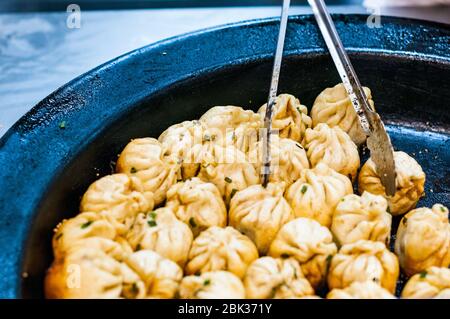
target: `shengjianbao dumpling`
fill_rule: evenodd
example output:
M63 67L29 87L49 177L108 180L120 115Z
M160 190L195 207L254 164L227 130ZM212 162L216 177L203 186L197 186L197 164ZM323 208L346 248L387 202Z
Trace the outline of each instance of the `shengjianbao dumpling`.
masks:
M294 297L301 297L314 295L314 290L309 282L304 276L298 262L293 258L282 259L265 256L256 260L249 266L244 280L244 284L247 298L254 299L267 299L271 298L282 299Z
M315 289L324 283L330 258L337 252L337 248L333 241L331 232L326 227L322 226L315 220L308 218L298 218L289 222L282 227L276 236L270 247L268 255L274 257L288 258L292 257L298 261L305 276Z
M222 228L213 226L201 233L198 237L194 239L189 255L189 260L185 268L185 272L189 275L218 270L223 270L232 272L240 278L244 277L247 268L249 264L258 258L258 252L256 246L248 237L243 235L235 229L231 227Z
M251 110L244 110L243 108L236 106L215 106L201 116L200 121L206 128L203 141L217 144L223 147L230 146L235 147L245 153L251 147L253 143L257 141L259 130L262 127L263 123L259 114L255 113Z
M186 121L171 126L167 129L159 136L158 141L162 144L165 156L176 157L181 164L181 175L183 179L187 179L196 176L201 164L190 161L189 152L197 144L202 144L206 128L202 122L196 120L194 121Z
M83 197L81 201L80 208L80 212L88 212L103 213L102 215L107 216L107 219L112 222L120 235L128 230L138 213L145 212L153 209L154 204L153 199L153 193L144 190L139 180L124 174L113 174L101 178L90 185Z
M162 256L171 260L183 267L187 260L190 248L193 240L193 235L188 225L177 219L171 208L163 207L145 214L139 214L136 219L130 230L126 235L126 239L134 250L151 250L156 252Z
M379 285L371 281L360 282L356 281L351 284L345 288L341 289L336 288L330 291L327 295L327 299L395 299L394 295Z
M387 211L387 200L383 197L365 192L360 196L352 194L343 197L336 207L332 219L331 230L338 244L342 245L355 242L362 239L382 242L389 245L392 217Z
M283 196L284 188L284 184L279 184L269 183L265 189L261 184L251 186L243 190L236 193L231 200L229 214L229 225L235 228L250 238L256 245L260 254L266 254L270 245L281 227L294 217L292 209Z
M200 117L200 121L205 124L207 128L215 128L220 129L225 134L227 130L239 127L240 125L244 125L248 128L253 128L257 129L261 127L261 118L259 114L255 113L251 110L244 110L243 108L236 106L215 106L209 110Z
M207 128L203 141L209 141L222 146L233 146L245 153L258 141L259 129L263 126L263 122L259 114L255 113L251 110L244 110L243 108L235 106L216 106L207 111L200 119L201 123Z
M271 168L271 173L269 177L269 182L283 182L288 187L300 177L302 170L307 169L310 167L306 152L300 143L287 138L281 138L276 135L272 135L270 143ZM263 142L261 139L250 152L249 155L249 160L254 166L258 174L261 174L263 169Z
M126 255L120 244L108 239L96 237L92 237L77 242L67 249L63 258L55 259L53 263L47 272L45 279L45 294L47 298L53 299L92 298L117 298L121 297L123 286L122 261Z
M228 204L232 196L238 191L259 183L259 176L252 164L247 161L246 155L233 146L223 147L219 145L214 145L209 152L205 153L203 157L200 172L198 176L201 180L215 184L219 190L226 203Z
M225 140L220 145L226 146L231 145L235 147L244 153L248 153L254 149L259 137L260 133L260 127L255 127L255 125L249 125L242 124L237 127L228 129L225 133Z
M140 180L145 191L154 193L155 206L161 203L165 200L167 190L177 181L180 167L175 156L165 156L163 146L155 138L139 138L131 141L123 150L118 159L116 169L118 173L123 173Z
M212 226L226 227L227 221L227 212L225 204L218 189L214 184L202 181L198 178L193 178L185 181L177 183L170 188L167 194L166 206L173 210L178 219L189 225L195 237L202 231Z
M281 94L276 99L273 107L272 120L272 129L279 131L279 136L283 138L289 138L300 143L304 136L306 129L312 126L312 120L307 114L307 107L301 104L297 98L289 94ZM262 120L264 120L267 104L265 104L257 111L261 116Z
M104 212L99 213L85 212L74 217L63 221L56 227L52 242L53 250L56 259L62 257L69 248L75 243L81 240L92 237L99 237L113 240L117 234L116 228L114 227L113 223L109 222Z
M181 283L179 293L182 299L245 299L245 290L243 284L239 278L231 272L225 271L210 271L197 276L188 276L184 277Z
M301 142L307 128L311 127L312 121L308 115L308 111L307 107L301 104L299 99L292 95L288 94L281 94L276 98L272 113L272 129L279 131L278 135L285 138L289 138L297 142ZM267 104L264 104L258 111L264 121Z
M380 285L392 293L394 293L399 272L399 264L396 256L388 250L384 243L364 240L361 240L354 243L344 245L331 260L330 268L328 274L328 285L330 289L347 287L354 282L372 281Z
M408 281L403 289L401 296L403 298L426 299L432 298L441 299L450 299L450 269L442 267L431 267L411 277Z
M179 289L179 285L183 276L183 270L174 262L161 256L156 252L149 250L141 250L131 254L131 255L126 258L125 263L139 278L145 288L145 298L174 298Z
M363 144L366 139L366 135L362 129L359 120L344 85L341 83L331 88L327 88L318 95L311 110L311 114L313 126L314 127L321 123L326 123L331 127L337 126L346 132L357 145ZM374 109L374 104L372 98L370 89L366 87L363 87L364 92L369 102L370 106Z
M440 204L435 204L431 209L424 207L415 209L406 214L402 219L397 230L397 235L395 245L395 251L399 258L401 268L408 275L412 275L433 266L442 267L448 267L450 264L450 226L448 218L449 212L447 208Z
M358 150L356 145L344 131L338 127L330 127L324 123L320 123L312 129L307 129L304 137L303 144L307 151L307 155L312 167L315 167L317 164L322 163L326 164L337 172L349 177L351 180L355 180L360 164L360 160Z
M376 167L373 161L370 159L363 165L359 174L358 185L360 194L367 191L373 194L381 195L387 198L391 215L398 215L403 214L415 207L424 192L425 174L419 164L414 159L404 152L396 151L394 155L395 166L397 175L396 178L396 185L397 189L395 195L392 197L386 195L384 186L382 184L379 176L376 171Z
M292 208L296 217L306 217L314 219L324 226L330 227L332 215L336 206L344 195L353 194L352 184L349 178L336 172L325 164L319 163L315 168L303 170L299 179L287 189L285 196Z

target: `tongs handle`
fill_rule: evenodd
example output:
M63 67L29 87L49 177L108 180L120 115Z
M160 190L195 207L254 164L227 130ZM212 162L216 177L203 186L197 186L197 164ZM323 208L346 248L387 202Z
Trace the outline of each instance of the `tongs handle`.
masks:
M344 85L347 91L360 121L361 127L368 136L371 131L370 125L367 117L371 116L373 112L355 71L341 41L330 15L323 0L308 0L315 16L322 34L339 74Z

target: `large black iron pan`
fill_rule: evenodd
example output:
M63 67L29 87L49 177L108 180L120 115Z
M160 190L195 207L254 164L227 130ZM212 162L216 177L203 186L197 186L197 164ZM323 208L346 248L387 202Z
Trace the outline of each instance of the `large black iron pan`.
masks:
M197 118L211 106L233 104L256 110L266 100L278 27L277 19L266 19L223 26L170 39L132 52L107 63L72 81L42 101L18 122L0 141L0 297L43 297L43 276L52 259L51 246L52 229L62 219L76 214L80 197L90 183L102 175L109 174L116 156L131 138L146 136L156 137L168 126L181 121ZM363 84L372 89L377 108L386 122L395 147L414 155L427 173L426 196L418 205L430 205L435 202L450 205L450 179L449 175L450 147L450 113L448 107L450 96L450 30L448 26L419 21L385 17L381 19L382 27L371 29L366 24L367 17L335 15L334 21ZM316 95L323 89L340 82L312 16L297 16L290 19L287 35L286 52L279 91L297 95L305 105L311 106ZM65 120L65 129L58 125Z

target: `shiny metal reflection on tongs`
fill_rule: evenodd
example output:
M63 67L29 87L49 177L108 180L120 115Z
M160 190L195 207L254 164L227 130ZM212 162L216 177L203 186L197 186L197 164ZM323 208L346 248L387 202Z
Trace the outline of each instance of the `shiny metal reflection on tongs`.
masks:
M270 86L268 99L264 121L264 128L262 136L263 146L263 150L262 154L263 158L263 168L261 174L262 183L265 188L269 180L271 170L270 166L271 164L270 145L272 130L272 112L275 101L277 95L280 72L287 26L288 18L288 13L290 4L290 0L283 0L280 25L274 61Z
M363 130L367 136L367 146L370 151L372 159L376 166L378 174L385 189L387 195L393 196L396 191L395 177L396 178L393 150L392 144L379 115L371 108L367 98L341 41L331 17L323 0L308 0L317 21L320 30L344 85L348 93L354 108L359 118L360 123Z

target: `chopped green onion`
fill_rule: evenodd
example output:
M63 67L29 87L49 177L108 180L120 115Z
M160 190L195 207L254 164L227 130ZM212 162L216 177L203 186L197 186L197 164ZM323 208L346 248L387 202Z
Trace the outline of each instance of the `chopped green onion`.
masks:
M81 225L81 229L84 229L90 226L93 222L94 221L89 221Z
M301 189L301 193L304 194L307 190L307 186L305 185L303 185Z
M207 135L204 135L203 139L204 143L206 141L211 141L211 136L206 134Z

